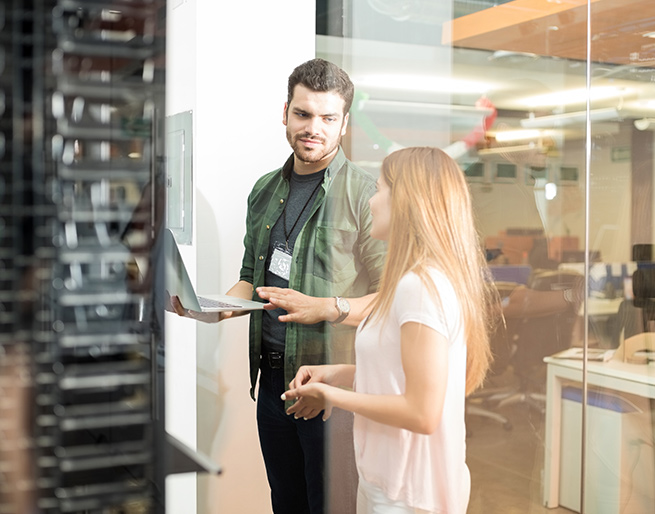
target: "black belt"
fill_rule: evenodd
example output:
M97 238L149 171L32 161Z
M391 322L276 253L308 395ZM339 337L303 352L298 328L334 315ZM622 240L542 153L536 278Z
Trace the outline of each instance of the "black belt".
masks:
M284 353L282 352L271 351L265 350L262 355L262 359L266 361L271 369L282 369L284 366Z

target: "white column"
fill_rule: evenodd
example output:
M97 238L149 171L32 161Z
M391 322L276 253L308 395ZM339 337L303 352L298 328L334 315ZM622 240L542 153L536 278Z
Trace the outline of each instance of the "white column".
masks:
M167 76L170 114L193 109L194 127L194 241L183 255L200 293L226 292L238 279L243 246L247 196L258 177L282 165L290 153L281 121L288 77L295 66L315 56L315 3L301 0L271 2L266 0L203 2L192 0L169 0L169 19ZM175 514L242 512L270 513L270 496L257 436L255 406L249 396L247 316L218 326L199 324L180 318L167 321L167 380L169 397L167 423L173 434L207 454L223 467L224 473L218 477L198 476L197 509L195 478L177 477L167 483L167 512Z

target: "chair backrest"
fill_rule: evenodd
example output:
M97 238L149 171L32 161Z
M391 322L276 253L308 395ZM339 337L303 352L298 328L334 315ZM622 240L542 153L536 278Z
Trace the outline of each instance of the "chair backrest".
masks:
M537 290L547 291L550 290L560 290L569 288L573 288L578 280L582 275L574 270L568 269L560 269L558 270L541 270L535 271L528 282L528 287Z
M613 347L618 347L623 340L630 337L643 332L646 330L644 314L644 309L635 306L633 300L623 300L620 305L616 317L617 319L612 332L612 343Z
M522 372L529 373L534 366L541 365L544 357L558 352L571 346L575 326L578 320L578 314L568 307L560 312L544 316L521 318L515 326L516 333L513 338L517 341L517 348L514 365ZM541 270L534 273L528 285L531 289L543 291L561 290L574 287L583 275L571 270Z

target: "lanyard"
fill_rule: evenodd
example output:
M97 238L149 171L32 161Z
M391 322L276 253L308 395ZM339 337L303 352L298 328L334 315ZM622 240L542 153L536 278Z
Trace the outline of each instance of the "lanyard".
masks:
M289 249L289 239L291 234L295 228L303 213L310 201L314 196L320 185L322 184L323 180L319 180L317 184L312 192L309 196L301 211L290 230L287 231L286 210L288 203L288 201L285 205L283 212L283 225L286 242L286 246L287 252Z

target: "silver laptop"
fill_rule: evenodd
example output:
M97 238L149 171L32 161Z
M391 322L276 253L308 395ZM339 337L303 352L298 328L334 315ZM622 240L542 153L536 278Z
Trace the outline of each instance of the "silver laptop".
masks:
M167 227L164 231L164 242L166 267L165 269L166 289L171 296L178 296L184 308L199 312L242 311L248 311L262 309L265 303L241 299L226 295L215 295L197 296L181 256L173 234Z

